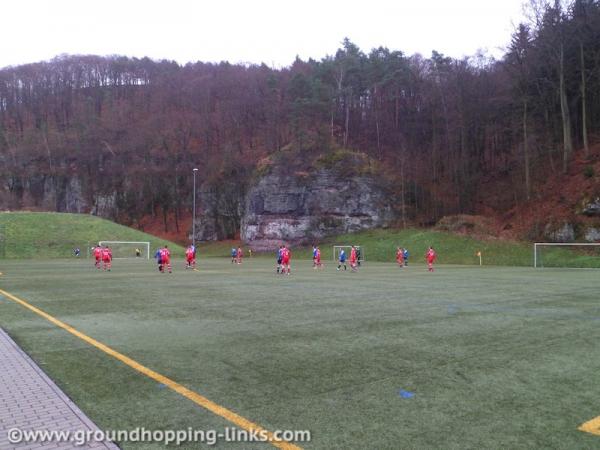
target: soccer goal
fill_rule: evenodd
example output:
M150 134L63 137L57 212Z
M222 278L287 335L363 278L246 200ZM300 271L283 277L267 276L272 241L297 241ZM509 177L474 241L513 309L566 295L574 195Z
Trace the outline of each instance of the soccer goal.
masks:
M333 261L336 262L339 260L339 255L342 249L345 251L347 260L351 259L350 258L350 253L353 245L333 245ZM365 256L365 252L363 246L355 245L357 252L358 261L363 262L366 260Z
M534 243L534 268L600 268L600 243Z
M150 242L118 241L99 241L98 245L102 247L106 245L112 249L113 259L137 258L150 259Z

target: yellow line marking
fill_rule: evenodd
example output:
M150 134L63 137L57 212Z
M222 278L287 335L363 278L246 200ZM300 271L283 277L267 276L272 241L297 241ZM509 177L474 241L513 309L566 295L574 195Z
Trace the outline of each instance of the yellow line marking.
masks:
M600 436L600 416L599 416L587 422L586 422L578 427L578 430Z
M243 429L250 432L256 431L259 436L263 435L268 437L269 443L276 447L287 450L301 450L301 448L293 444L276 440L274 435L269 431L232 411L213 402L205 397L162 375L140 364L134 360L116 351L102 343L90 337L23 300L1 289L0 294L28 309L75 336L150 378L169 387L169 388L215 414L225 419Z

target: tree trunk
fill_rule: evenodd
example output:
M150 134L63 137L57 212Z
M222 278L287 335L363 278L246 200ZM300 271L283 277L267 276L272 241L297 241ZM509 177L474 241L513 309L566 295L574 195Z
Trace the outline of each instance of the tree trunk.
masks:
M580 58L581 80L581 86L580 84L582 103L582 130L583 144L586 158L589 156L589 145L587 127L586 86L585 64L584 55L584 49L583 44L584 43L580 42Z
M564 46L561 42L560 46L559 77L560 84L559 87L563 136L563 173L567 173L570 155L572 151L571 126L569 109L565 83L564 58Z
M434 183L437 183L437 179L438 175L437 170L437 148L438 144L435 114L432 110L432 146L431 150L432 164L432 175Z
M406 213L405 190L404 167L404 149L402 149L400 173L401 179L401 211L403 228L406 228Z
M528 109L527 100L524 100L523 105L523 148L524 152L525 174L525 184L526 198L529 202L531 193L530 184L530 164L529 157L528 138L527 119Z
M330 128L331 138L335 137L334 136L334 109L332 106L330 121Z
M351 95L346 96L345 115L345 127L343 143L344 148L346 148L348 143L349 126L350 106L350 99Z
M399 90L400 89L396 88L395 99L395 113L394 117L395 129L397 131L399 127Z
M176 231L178 232L180 231L179 222L181 206L181 200L179 190L179 179L177 171L177 167L175 167L174 187L175 201L175 223Z
M376 105L375 110L375 114L376 130L377 144L378 154L378 158L381 162L382 158L382 152L380 138L380 127L378 109Z

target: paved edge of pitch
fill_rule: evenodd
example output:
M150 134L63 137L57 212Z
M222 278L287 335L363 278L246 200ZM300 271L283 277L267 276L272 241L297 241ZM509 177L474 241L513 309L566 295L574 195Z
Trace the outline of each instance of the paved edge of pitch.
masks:
M159 373L118 352L110 347L90 337L42 310L4 290L0 288L0 295L13 302L19 304L80 339L142 374L166 386L170 389L214 414L247 431L252 432L264 433L268 438L267 443L285 450L301 450L301 447L294 444L276 439L273 433L253 422L195 392Z

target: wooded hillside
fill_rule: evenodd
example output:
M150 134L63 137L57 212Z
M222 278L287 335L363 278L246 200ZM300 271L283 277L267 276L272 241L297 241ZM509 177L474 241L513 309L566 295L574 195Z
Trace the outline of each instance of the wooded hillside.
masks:
M224 195L241 196L252 173L265 158L291 145L309 160L338 147L361 151L378 160L397 181L396 201L406 206L407 219L430 224L446 214L478 212L487 193L480 189L486 179L500 176L511 181L511 204L496 205L507 209L534 196L546 177L564 177L572 162L574 147L587 149L600 135L600 3L596 0L575 0L569 4L534 2L532 21L517 28L501 61L478 55L458 60L433 52L429 58L383 47L364 52L347 38L335 54L319 61L298 59L289 67L278 69L261 66L197 63L181 66L174 62L111 56L60 56L51 61L0 69L0 207L92 211L131 225L152 214L164 217L164 227L178 227L191 210L192 168L199 167L198 182L223 188Z

